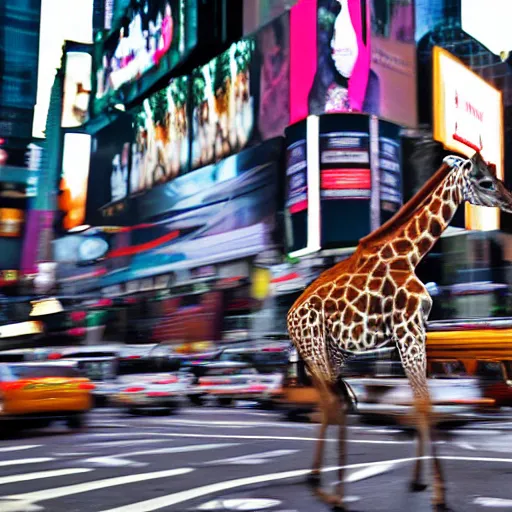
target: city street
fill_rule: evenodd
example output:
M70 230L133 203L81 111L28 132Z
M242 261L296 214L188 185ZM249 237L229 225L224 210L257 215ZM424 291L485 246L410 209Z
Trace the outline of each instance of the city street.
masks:
M14 438L0 442L0 511L7 512L49 511L54 512L138 512L157 510L182 511L197 510L226 511L231 510L283 512L304 512L329 510L311 496L304 482L311 460L317 425L284 421L277 413L246 408L228 409L206 408L184 408L174 416L128 417L112 409L100 409L91 413L89 426L84 432L74 433L62 426L24 432ZM448 481L449 504L454 511L485 510L512 510L512 497L510 493L512 422L503 421L492 425L480 423L443 433L439 442ZM429 511L429 491L410 495L407 488L415 448L413 438L396 428L359 425L352 418L350 428L347 502L350 511ZM335 479L335 442L327 442L325 486L329 487Z

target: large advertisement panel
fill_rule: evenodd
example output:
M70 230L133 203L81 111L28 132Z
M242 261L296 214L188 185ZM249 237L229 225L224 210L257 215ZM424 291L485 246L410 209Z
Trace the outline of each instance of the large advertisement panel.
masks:
M105 277L104 286L161 273L256 255L274 243L279 167L279 160L282 149L282 139L274 139L259 147L243 151L216 164L194 171L137 198L137 210L144 224L132 232L131 261L129 270L122 272L114 272ZM107 257L113 259L125 253L112 250Z
M268 24L274 19L278 17L288 10L294 5L298 3L299 0L243 0L243 31L244 35L252 34L264 26Z
M289 124L289 80L290 62L289 15L287 13L279 17L252 36L232 44L229 49L203 66L194 70L191 76L192 146L191 155L191 168L197 168L209 164L264 140L283 135L285 127Z
M71 128L78 127L88 121L89 117L89 103L92 86L91 84L92 62L91 45L85 45L68 41L65 48L64 65L64 85L62 105L62 113L61 126L64 128Z
M130 165L130 156L133 140L132 115L126 114L121 116L112 123L98 132L92 137L89 175L87 191L86 223L94 226L103 225L128 225L130 222L128 197L129 193Z
M189 85L188 77L184 76L172 80L168 86L147 98L140 107L134 113L134 140L131 147L131 167L130 190L132 194L142 192L151 188L156 184L170 181L180 174L187 173L189 165L189 132L188 111Z
M314 0L310 2L300 2L291 9L291 78L291 123L303 119L310 114L357 112L373 114L407 126L417 126L416 99L416 67L415 63L414 24L412 1L378 0ZM395 95L396 90L405 91L404 95Z
M145 0L133 4L128 8L125 25L120 26L110 32L99 48L98 53L95 57L95 96L93 104L93 115L98 115L111 103L128 103L147 90L166 74L176 67L195 46L197 42L196 12L197 6L196 2L185 2L181 0Z
M331 249L356 245L358 240L387 220L399 209L402 203L402 168L400 126L362 114L331 114L318 117L312 116L289 127L286 132L287 160L287 183L285 201L285 219L287 250L291 256L300 256L323 249Z
M88 179L89 175L91 148L91 135L80 133L66 133L64 136L62 165L62 174L60 187L61 193L61 209L66 212L63 222L63 227L68 230L85 224Z
M502 93L489 84L447 51L439 47L433 47L433 125L434 139L443 143L446 148L468 157L473 155L475 151L481 151L484 158L496 165L497 177L504 179L503 113ZM500 213L498 209L493 209L466 204L466 225L467 229L486 230L499 230Z

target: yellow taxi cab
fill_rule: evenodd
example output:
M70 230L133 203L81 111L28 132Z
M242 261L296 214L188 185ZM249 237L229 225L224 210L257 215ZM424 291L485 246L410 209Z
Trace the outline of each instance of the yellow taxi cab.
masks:
M15 423L17 428L22 427L28 427L31 423L40 426L45 426L56 420L65 420L70 428L79 428L84 425L85 415L92 406L92 391L95 387L88 378L84 377L77 368L76 363L60 362L48 362L0 363L0 430L6 431Z

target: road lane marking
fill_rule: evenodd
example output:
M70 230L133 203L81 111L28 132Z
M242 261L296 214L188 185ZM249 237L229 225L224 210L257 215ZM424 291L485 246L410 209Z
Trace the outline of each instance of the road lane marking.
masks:
M310 441L315 442L319 439L315 437L276 436L252 435L202 434L203 433L174 433L164 432L154 434L163 437L174 437L197 438L230 439L274 440L278 441L282 440L297 441ZM347 443L364 444L380 444L378 445L389 444L393 445L410 444L415 443L415 440L373 440L347 439ZM333 438L325 438L325 442L338 442L338 440Z
M201 463L201 465L233 464L252 465L256 465L266 463L271 461L271 459L282 456L289 455L299 452L299 450L274 450L265 452L246 455L222 459Z
M14 460L0 461L0 467L9 466L29 464L40 463L54 461L55 459L56 458L48 457L42 457L38 458L16 459Z
M383 464L378 466L370 466L354 472L348 474L344 480L345 482L350 483L361 481L368 478L382 474L387 472L393 468L398 464L395 463L391 463L387 464Z
M3 499L18 500L22 502L34 503L42 501L56 499L68 496L102 489L117 486L169 477L183 475L195 471L190 468L181 468L177 469L146 473L142 473L104 479L54 488L48 488L40 491L4 496Z
M219 443L215 444L202 444L182 446L130 452L124 453L114 454L104 457L96 457L85 459L85 462L96 464L111 466L120 466L135 465L139 466L143 463L136 462L128 459L128 457L132 457L144 455L156 455L174 453L184 453L217 449L231 447L240 445L240 443Z
M473 500L473 503L484 507L497 508L512 508L512 500L508 499L499 498L485 497L478 497Z
M149 512L178 504L207 495L235 488L277 480L293 478L308 475L311 469L303 469L284 472L267 474L250 477L246 477L228 481L216 483L190 489L172 494L102 511L100 512ZM416 458L399 459L364 463L360 463L343 466L346 469L365 468L363 467L395 464L399 464L416 460ZM323 468L321 472L327 472L339 469L339 466Z
M36 448L41 446L43 445L38 444L36 445L24 445L16 446L2 447L0 448L0 452L7 452L24 450Z
M129 445L134 443L133 439L129 440L111 441L104 441L85 443L80 444L83 447L94 447L103 448L111 446L118 446ZM166 439L142 439L135 442L138 444L150 444L166 442Z
M280 422L265 422L236 420L210 420L204 421L189 419L165 419L161 420L154 418L148 420L152 423L157 423L160 425L169 425L174 424L178 425L203 427L205 426L228 427L266 427L289 428L306 428L311 429L316 426L313 424L287 424Z
M18 501L19 500L11 501L7 501L1 498L0 499L0 510L3 512L37 512L45 510L42 506L35 505L30 503Z
M222 499L211 501L200 506L198 510L214 511L219 510L231 510L239 512L245 511L250 512L276 507L282 503L280 500L272 499L266 499L249 498L245 499Z
M70 469L53 470L29 473L15 475L4 477L0 477L0 485L35 480L64 476L68 475L84 473L94 471L93 469L87 468L68 468Z
M102 511L100 512L149 512L171 506L188 501L207 495L240 487L277 480L293 478L308 475L311 469L304 469L277 473L260 475L252 477L248 477L207 485L172 494ZM405 458L352 464L343 466L344 469L353 469L380 466L396 465L418 460L417 457ZM438 458L443 459L452 460L490 462L502 461L512 463L512 459L501 459L478 457L457 457L446 456ZM328 472L340 469L339 466L322 468L321 472ZM420 458L426 460L431 459L431 456L425 456Z

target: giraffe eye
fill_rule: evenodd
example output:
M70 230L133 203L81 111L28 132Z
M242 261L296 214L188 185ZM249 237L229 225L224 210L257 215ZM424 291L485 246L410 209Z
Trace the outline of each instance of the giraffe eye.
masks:
M492 190L494 189L494 185L492 181L490 180L485 180L481 182L480 181L479 186L482 188L486 190Z

